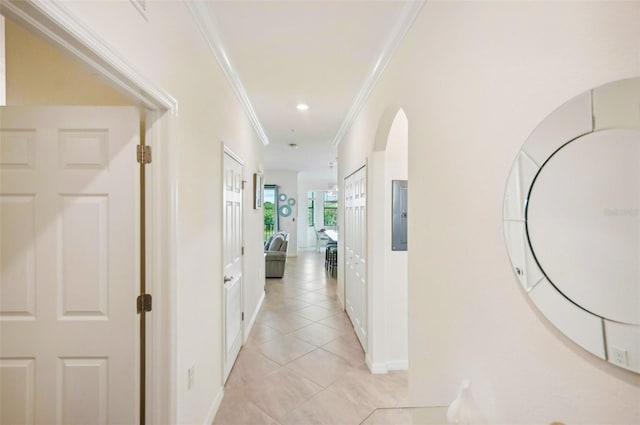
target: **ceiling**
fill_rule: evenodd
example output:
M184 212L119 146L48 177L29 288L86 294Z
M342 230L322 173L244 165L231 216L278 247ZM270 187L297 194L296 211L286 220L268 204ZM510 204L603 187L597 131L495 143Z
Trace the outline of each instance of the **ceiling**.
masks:
M236 1L192 2L189 7L228 77L266 147L264 163L265 170L284 170L299 171L302 179L315 182L323 188L336 182L336 157L336 147L375 82L422 5L414 1ZM310 108L304 112L295 108L300 103L306 103Z

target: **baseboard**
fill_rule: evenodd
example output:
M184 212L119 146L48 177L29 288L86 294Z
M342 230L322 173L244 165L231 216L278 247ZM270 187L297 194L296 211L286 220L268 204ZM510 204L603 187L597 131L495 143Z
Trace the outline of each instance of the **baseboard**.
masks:
M404 360L399 360L387 362L379 362L375 363L371 361L369 355L365 355L365 361L368 368L372 374L385 374L390 371L401 370L408 370L408 361Z
M365 356L365 362L369 370L372 374L384 374L388 372L388 370L385 363L373 363L371 359L367 353Z
M212 424L214 420L223 399L224 395L224 389L222 386L217 396L215 398L212 404L206 419L204 423L204 425L208 425Z
M394 360L396 361L391 361L387 362L387 368L389 371L402 370L408 370L408 360Z
M243 343L247 341L248 337L257 318L257 316L265 299L265 292L263 289L261 296L261 297L252 315L252 316L245 326L243 338L244 338Z

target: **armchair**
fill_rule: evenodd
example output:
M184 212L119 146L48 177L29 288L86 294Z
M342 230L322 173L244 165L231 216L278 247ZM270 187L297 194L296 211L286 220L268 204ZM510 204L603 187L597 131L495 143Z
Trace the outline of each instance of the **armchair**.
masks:
M273 237L265 246L265 278L282 278L283 276L286 263L288 244L288 234L280 233L273 236Z

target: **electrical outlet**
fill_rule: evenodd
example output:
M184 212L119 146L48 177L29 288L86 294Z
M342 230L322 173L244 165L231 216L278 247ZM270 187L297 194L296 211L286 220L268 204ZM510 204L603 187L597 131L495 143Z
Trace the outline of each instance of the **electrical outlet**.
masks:
M612 347L612 362L616 364L624 366L628 366L628 360L627 351L621 348L617 347Z
M193 387L195 378L195 365L191 365L193 366L188 369L188 389L190 389Z

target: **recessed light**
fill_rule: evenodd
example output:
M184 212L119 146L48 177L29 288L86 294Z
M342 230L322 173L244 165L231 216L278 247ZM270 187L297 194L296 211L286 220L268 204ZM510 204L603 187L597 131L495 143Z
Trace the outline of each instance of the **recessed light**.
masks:
M309 109L309 106L307 104L301 103L297 105L297 109L301 111L305 111Z

